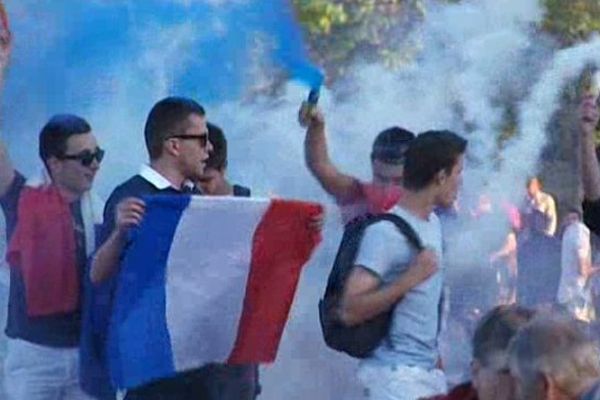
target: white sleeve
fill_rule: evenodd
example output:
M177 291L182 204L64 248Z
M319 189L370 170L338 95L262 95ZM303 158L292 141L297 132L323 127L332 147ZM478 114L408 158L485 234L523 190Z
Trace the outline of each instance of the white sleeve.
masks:
M589 232L583 225L578 225L576 233L576 243L575 241L577 252L580 257L586 257L590 254L591 250L591 245Z
M359 265L375 273L382 278L392 271L402 272L406 268L411 256L411 250L407 239L404 237L393 223L388 221L383 221L367 227L361 242L359 246L359 250L355 261L355 265Z

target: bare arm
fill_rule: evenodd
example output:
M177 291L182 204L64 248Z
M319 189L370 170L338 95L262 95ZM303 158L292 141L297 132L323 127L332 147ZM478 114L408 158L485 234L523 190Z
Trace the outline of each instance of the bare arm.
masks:
M577 257L578 262L579 266L579 271L580 275L584 277L586 281L593 275L594 271L591 258L591 248L590 235L581 233L578 236Z
M355 266L347 281L341 304L340 315L342 322L349 326L357 325L387 311L397 303L405 294L435 273L437 269L437 259L434 253L428 249L419 254L408 270L392 283L382 286L381 280L362 266Z
M304 145L305 159L305 163L312 174L327 193L331 195L340 203L356 198L359 194L360 188L358 179L340 172L333 164L329 156L325 131L325 121L321 112L317 109L308 109L305 105L300 111L300 120L308 124Z
M98 285L110 278L116 273L119 265L121 256L126 244L126 233L116 230L97 251L92 261L90 272L90 278L93 284Z
M112 277L117 271L119 266L123 251L127 243L127 232L131 227L139 225L143 218L145 207L143 201L133 198L128 198L119 203L115 219L116 224L114 230L105 242L97 251L92 261L90 272L90 278L93 284L97 285Z
M552 236L555 234L557 226L557 214L555 201L553 197L549 195L548 198L547 210L545 210L545 214L547 215L548 221L546 232L547 236Z
M600 113L593 96L586 96L583 100L580 109L580 128L582 136L581 150L582 152L582 178L584 189L584 196L587 201L595 201L600 200L600 169L596 155L594 137L596 127L600 118Z
M2 1L0 1L0 85L3 84L5 74L9 64L12 50L12 34L9 28L8 23L8 17L4 5Z
M10 59L12 48L12 36L8 26L8 21L4 7L4 5L0 1L0 88L3 84L5 75ZM0 142L0 197L2 197L7 191L15 176L15 171L10 159L6 148L1 139Z
M503 245L497 252L493 253L491 257L492 261L497 260L503 257L508 257L516 251L517 247L516 235L512 232L509 232Z

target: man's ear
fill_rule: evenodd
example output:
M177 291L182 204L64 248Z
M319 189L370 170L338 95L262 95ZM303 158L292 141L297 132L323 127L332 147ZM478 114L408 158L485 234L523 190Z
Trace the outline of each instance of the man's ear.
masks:
M59 159L53 156L52 156L46 160L46 164L48 173L49 173L50 177L52 177L61 169L62 165Z
M163 153L169 154L170 155L176 157L180 154L180 143L178 140L174 139L168 139L163 142Z
M445 183L448 178L448 174L445 169L441 169L436 175L435 180L436 184L440 186L445 184Z

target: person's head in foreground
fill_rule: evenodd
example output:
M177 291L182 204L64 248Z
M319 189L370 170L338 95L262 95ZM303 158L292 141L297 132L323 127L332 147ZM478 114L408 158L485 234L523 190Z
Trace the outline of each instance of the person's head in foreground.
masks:
M510 400L515 399L515 391L513 379L510 374L508 362L508 348L511 340L521 328L527 324L533 316L533 311L529 309L515 305L502 305L496 307L482 317L477 326L474 334L473 341L472 382L480 400Z
M509 366L516 385L516 399L521 400L572 400L581 399L594 385L600 377L600 354L596 345L581 328L581 325L565 315L555 316L547 316L535 318L532 322L520 330L512 341L509 350Z

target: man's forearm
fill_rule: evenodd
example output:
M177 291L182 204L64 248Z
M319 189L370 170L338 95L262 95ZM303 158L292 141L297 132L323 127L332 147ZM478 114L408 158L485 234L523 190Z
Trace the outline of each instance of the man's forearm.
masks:
M413 279L411 275L405 274L392 283L366 293L345 297L341 305L340 314L341 320L346 324L350 326L357 325L363 322L367 321L388 310L401 300L401 298L419 283Z
M329 157L324 125L319 125L315 124L310 126L307 130L305 138L305 160L308 167L314 175L318 177L324 166L332 167L332 163Z
M125 233L119 231L115 231L98 250L93 258L90 273L90 278L93 284L100 284L111 277L116 273L119 266L122 254L125 247L126 241Z
M586 281L591 277L593 270L593 269L592 265L588 257L583 256L579 256L579 271L581 276L583 276Z
M311 125L307 131L305 141L305 159L307 167L325 191L332 196L339 202L343 202L348 200L353 199L359 195L360 187L356 178L342 173L333 165L328 152L324 125Z

